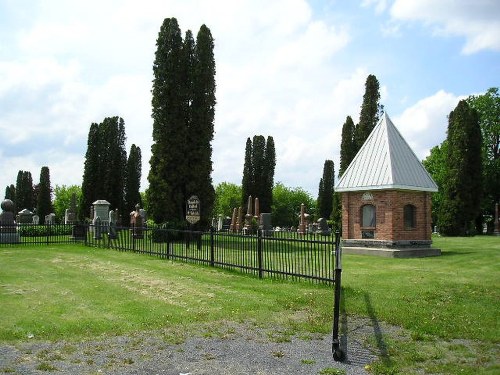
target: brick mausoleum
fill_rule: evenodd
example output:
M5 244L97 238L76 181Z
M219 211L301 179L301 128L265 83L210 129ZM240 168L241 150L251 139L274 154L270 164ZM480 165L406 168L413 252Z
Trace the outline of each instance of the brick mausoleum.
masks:
M343 250L347 253L369 254L393 257L412 257L440 255L440 250L431 247L431 193L438 191L437 186L392 122L385 113L340 179L335 191L342 193L342 228Z

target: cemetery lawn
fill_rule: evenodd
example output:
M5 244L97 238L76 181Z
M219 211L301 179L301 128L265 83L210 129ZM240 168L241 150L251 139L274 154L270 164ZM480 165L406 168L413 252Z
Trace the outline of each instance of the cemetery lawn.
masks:
M82 340L159 329L169 341L179 342L202 331L217 335L226 322L250 324L259 327L279 326L282 340L295 335L306 337L312 333L331 334L333 293L331 286L257 278L219 269L168 261L144 255L73 245L0 247L0 343L14 343L32 338L42 340ZM500 372L500 329L499 325L500 297L500 237L477 236L470 238L434 238L434 246L443 250L442 257L414 259L392 259L354 255L344 255L342 276L343 300L341 308L344 331L350 317L362 316L372 323L374 334L366 338L366 343L381 353L380 359L370 365L368 370L374 374L415 373L431 373L492 374ZM381 329L386 322L403 329L394 331Z

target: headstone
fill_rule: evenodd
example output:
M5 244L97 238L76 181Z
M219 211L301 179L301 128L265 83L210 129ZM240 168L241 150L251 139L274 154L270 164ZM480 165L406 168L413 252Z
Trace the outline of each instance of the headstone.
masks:
M18 213L17 218L17 223L22 224L32 224L33 222L33 212L27 209L24 209Z
M253 217L252 210L252 197L251 194L248 198L247 205L247 212L245 216L245 222L244 227L243 229L245 233L247 233L251 232L252 221Z
M102 233L102 224L101 220L99 216L98 216L93 219L94 232L94 239L101 239Z
M130 221L131 229L132 233L132 237L136 239L142 239L143 237L143 219L141 214L140 213L140 207L138 203L136 206L136 210L130 213L131 220Z
M33 215L33 222L31 222L35 225L39 225L39 219L40 219L38 215L34 214L36 215Z
M234 208L231 220L230 229L229 227L230 232L235 232L237 231L236 227L237 223L237 208Z
M109 232L108 230L109 239L116 239L117 237L117 232L116 228L117 224L117 216L115 211L111 210L110 209L109 216Z
M260 216L260 227L263 236L269 237L273 236L274 232L271 222L271 213L261 213Z
M18 243L20 240L19 233L17 232L17 228L16 223L14 219L14 205L13 201L9 199L5 199L1 204L2 211L0 215L0 243Z
M147 211L141 208L140 207L139 212L142 218L143 227L146 227L147 225Z
M49 213L51 214L46 215L44 220L44 224L47 225L54 225L55 223L55 214L53 213Z
M110 204L108 201L104 200L98 200L94 202L93 201L94 213L94 219L98 217L100 218L101 224L104 230L108 230L107 229L109 222L109 212Z
M70 209L66 209L65 212L65 216L64 223L67 224L73 224L76 220L76 213L71 211Z
M217 231L221 231L223 227L223 222L224 216L221 214L218 215L217 226Z
M302 202L301 206L300 217L300 219L298 231L299 233L304 234L306 231L306 227L305 210L305 206Z
M318 225L318 229L320 234L325 236L329 236L331 234L331 230L328 225L327 220L324 218L320 218L317 223Z

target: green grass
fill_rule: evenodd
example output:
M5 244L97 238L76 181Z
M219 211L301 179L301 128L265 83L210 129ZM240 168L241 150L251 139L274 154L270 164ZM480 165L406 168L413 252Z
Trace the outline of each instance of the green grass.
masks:
M72 245L0 248L0 341L13 342L29 338L70 341L102 335L114 335L142 330L163 329L166 342L181 343L184 335L197 330L201 324L215 335L222 334L226 321L242 322L263 326L279 324L282 328L269 339L280 342L289 341L292 335L313 332L331 333L333 295L331 287L303 282L287 282L251 277L207 267L169 261L143 255ZM477 236L472 238L434 238L434 246L443 249L442 257L411 259L391 259L366 256L346 255L343 261L343 298L342 311L347 317L356 315L368 317L376 329L382 321L405 328L404 333L375 332L369 343L383 351L383 357L368 367L374 374L390 374L395 373L492 374L500 372L499 356L500 336L499 320L500 302L500 237Z

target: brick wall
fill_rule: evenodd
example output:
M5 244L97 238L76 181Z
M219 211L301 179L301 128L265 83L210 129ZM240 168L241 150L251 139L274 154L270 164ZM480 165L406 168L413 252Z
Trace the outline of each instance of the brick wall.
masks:
M430 193L406 190L375 190L367 192L346 192L342 193L342 215L343 239L362 239L362 230L373 230L374 234L374 239L392 241L431 240L431 200ZM361 228L361 209L364 204L370 204L376 207L376 224L375 228ZM404 206L410 204L416 208L415 215L415 228L411 229L406 229L404 223Z

